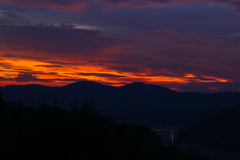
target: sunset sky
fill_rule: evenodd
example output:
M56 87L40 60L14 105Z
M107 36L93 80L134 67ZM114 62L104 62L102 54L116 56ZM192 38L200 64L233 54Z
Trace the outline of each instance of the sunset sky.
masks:
M137 82L143 82L149 84L155 84L167 87L177 91L211 92L222 91L240 91L240 0L0 0L0 85L4 86L12 84L18 85L33 84L40 84L50 86L62 86L67 84L85 80L94 81L113 86L122 86L128 83Z

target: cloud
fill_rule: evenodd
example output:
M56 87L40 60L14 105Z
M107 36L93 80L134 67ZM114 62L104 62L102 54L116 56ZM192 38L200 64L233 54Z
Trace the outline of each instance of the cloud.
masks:
M60 23L60 26L64 29L73 29L77 26L75 25L74 25L68 22L62 22L64 23Z
M14 79L12 78L5 78L0 76L0 82L3 81L14 81Z
M4 25L11 23L21 23L25 22L26 24L27 20L25 18L20 16L15 13L11 12L4 11L0 13L0 24L6 24Z
M240 10L240 4L239 0L188 0L0 0L0 2L6 2L11 4L30 7L41 8L51 8L68 10L73 11L85 11L87 7L91 5L95 6L99 6L104 9L113 9L121 7L141 7L159 5L167 5L179 3L192 3L196 2L207 3L221 4L228 5L232 6L236 8L236 12Z
M104 8L110 8L129 7L143 7L147 6L164 5L169 5L179 3L183 3L181 4L188 3L192 3L196 2L205 3L220 4L227 5L235 7L237 12L240 11L240 1L238 0L200 0L95 0Z
M32 49L38 52L54 54L78 54L87 55L98 54L100 50L113 45L117 43L118 39L111 37L104 36L102 32L98 30L93 30L81 29L75 28L73 24L67 23L63 23L58 26L51 25L47 24L39 23L38 24L26 25L0 25L0 47L10 48L24 51L28 49Z
M53 68L58 68L63 66L57 65L36 65L34 66L40 67Z
M17 74L19 75L15 78L16 82L51 82L49 80L45 79L39 79L31 73L26 72L24 73Z
M140 71L141 69L142 68L138 68L133 65L134 66L124 67L123 65L123 67L119 64L115 64L115 66L107 68L113 70L115 70L121 72L133 72L134 73L135 72L136 73Z
M85 7L85 6L89 4L89 0L0 0L0 1L5 2L16 5L31 7L40 8L50 8L61 9L75 11L83 11Z
M80 4L78 0L37 0L4 0L14 5L4 3L0 0L0 5L4 4L8 7L1 6L0 23L0 49L3 61L0 65L6 70L2 70L3 76L7 72L15 72L17 84L38 83L49 85L79 81L83 77L89 80L93 80L112 85L118 85L138 81L159 84L170 84L172 88L185 90L183 86L179 86L175 83L185 82L185 73L191 73L197 77L188 77L186 83L196 89L196 85L202 81L209 85L201 85L206 89L213 87L217 88L215 76L238 82L240 77L239 68L239 42L240 24L239 18L233 11L232 5L237 8L239 4L233 4L233 0L227 1L205 0L180 0L108 0L84 1ZM225 5L208 5L211 3ZM70 12L80 10L85 12ZM182 3L181 6L175 3ZM55 9L64 9L64 11Z
M79 73L79 75L86 76L90 76L103 77L127 77L122 75L117 75L105 73Z
M156 30L152 30L150 31L156 33L160 32L164 33L175 34L180 35L184 33L176 32L166 29L158 29Z
M3 11L5 12L1 12L0 17L0 19L2 19L10 21L21 21L25 20L25 18L18 15L14 13L10 12Z
M17 55L6 53L2 55L0 56L5 58L6 57L17 57Z

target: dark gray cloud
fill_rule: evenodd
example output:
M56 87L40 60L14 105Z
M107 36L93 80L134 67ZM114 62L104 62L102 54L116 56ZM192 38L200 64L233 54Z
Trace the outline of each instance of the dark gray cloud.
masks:
M74 28L72 24L68 24L64 23L59 26L48 25L43 23L31 25L4 25L0 26L0 31L1 45L6 45L12 48L16 48L19 50L22 48L27 47L31 48L38 52L42 52L54 54L62 54L60 53L67 54L82 54L86 55L91 54L97 54L99 50L112 45L116 44L118 40L114 38L104 36L101 31L97 30L92 30L80 29Z
M36 65L34 66L40 67L53 68L58 68L63 66L57 65Z
M11 4L23 6L39 8L51 8L67 10L78 11L84 10L84 8L88 3L89 5L89 0L30 0L32 1L26 0L1 0L2 2L6 2Z
M102 73L79 73L79 75L87 76L91 76L104 77L118 77L118 78L122 77L126 77L127 76L119 75L110 74Z
M39 79L31 73L25 72L20 73L16 78L13 78L17 81L15 82L51 82L49 80L45 79Z
M3 81L15 81L13 80L15 79L11 78L0 77L0 82Z
M25 82L52 82L56 81L61 82L72 82L85 81L88 79L80 78L76 79L66 78L62 77L61 79L40 79L33 75L36 74L52 75L56 75L58 73L51 73L35 72L22 72L15 78L9 79L1 77L0 78L0 82L1 80L8 81Z
M17 55L6 53L2 55L0 56L2 57L16 57Z
M116 65L117 66L110 67L107 69L115 70L121 72L129 72L136 73L140 71L142 69L134 66L124 67L123 67Z
M4 12L0 12L0 25L3 24L5 25L15 23L15 24L20 23L26 23L28 22L24 17L20 16L15 13L11 12L3 11Z
M2 13L1 11L1 15L0 18L3 19L8 20L11 21L9 20L16 21L24 21L25 19L25 18L18 15L14 13L10 12L3 11Z

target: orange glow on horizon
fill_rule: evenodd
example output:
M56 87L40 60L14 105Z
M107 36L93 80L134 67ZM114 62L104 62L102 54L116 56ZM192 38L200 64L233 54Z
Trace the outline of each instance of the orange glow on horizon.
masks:
M189 78L197 78L195 75L188 73L187 74L186 73L184 77Z
M169 89L175 91L179 92L184 91L184 90L177 88L171 88Z
M10 85L11 84L18 85L35 84L39 84L49 86L62 86L79 81L93 81L117 87L122 86L125 84L135 82L143 82L149 84L186 84L191 83L194 81L199 83L212 82L222 82L220 83L232 82L229 80L215 77L211 76L202 76L199 78L193 74L187 73L182 77L173 77L161 75L157 76L150 75L151 70L145 68L145 72L140 73L126 72L122 72L116 71L105 66L101 64L84 63L83 61L79 61L79 63L73 63L69 62L56 64L49 62L21 58L7 57L3 57L0 61L0 77L2 77L0 84L2 86ZM181 91L177 88L172 88L172 90ZM63 61L57 60L51 60L57 62L61 62ZM205 78L204 81L201 77Z

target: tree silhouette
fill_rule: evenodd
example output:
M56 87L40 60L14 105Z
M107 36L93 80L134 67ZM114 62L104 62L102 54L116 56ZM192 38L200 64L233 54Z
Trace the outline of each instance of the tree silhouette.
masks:
M76 159L83 159L87 160L92 159L137 160L155 160L159 159L164 160L204 160L205 158L197 156L189 155L180 152L173 148L167 148L163 146L160 137L147 127L127 124L123 123L117 124L109 118L101 117L95 105L94 99L93 97L88 101L79 106L77 101L74 101L71 105L71 112L55 107L51 107L46 104L41 105L40 107L26 108L20 103L10 102L6 102L0 97L1 108L3 108L0 120L0 153L2 157L8 157L8 159L35 159L39 160L46 159L56 160L63 159L75 160Z

